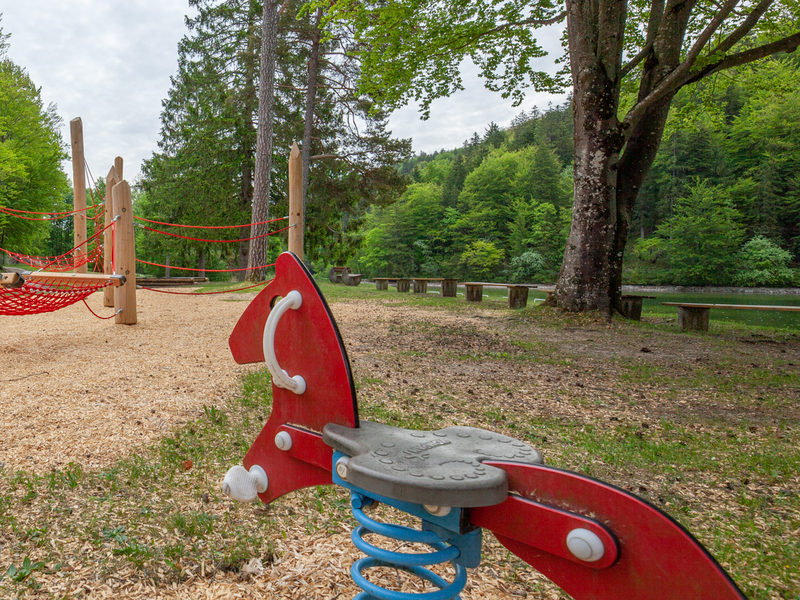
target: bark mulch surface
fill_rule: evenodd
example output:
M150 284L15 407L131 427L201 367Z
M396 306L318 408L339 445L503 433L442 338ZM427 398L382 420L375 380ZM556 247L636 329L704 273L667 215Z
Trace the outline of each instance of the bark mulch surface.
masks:
M252 295L179 296L139 292L139 324L127 327L96 319L82 306L30 317L0 317L3 334L0 409L0 571L0 598L352 598L357 592L347 571L360 554L351 544L347 494L332 488L309 489L283 497L270 506L235 504L219 491L223 473L242 458L270 409L254 399L266 380L259 365L235 365L226 340ZM800 556L800 479L796 470L800 437L796 407L800 396L800 337L797 333L727 329L709 334L681 334L674 323L635 323L561 314L543 307L511 312L498 303L422 302L360 291L349 298L337 288L330 301L352 363L362 418L405 427L435 429L457 424L487 428L522 439L540 450L549 464L590 474L637 493L678 519L705 543L751 598L794 598L800 595L796 558ZM463 598L567 598L565 594L500 547L489 532L484 534L484 563L472 572ZM417 584L390 571L378 577L410 590ZM94 311L107 313L97 293L88 300Z

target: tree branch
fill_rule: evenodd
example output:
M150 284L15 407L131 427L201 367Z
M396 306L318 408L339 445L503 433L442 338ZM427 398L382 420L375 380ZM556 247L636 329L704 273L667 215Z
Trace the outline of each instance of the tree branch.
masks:
M770 56L779 52L794 52L800 45L800 32L792 35L762 46L728 56L718 62L708 66L696 73L690 74L680 87L696 82L716 72L749 63Z
M708 24L689 50L685 59L644 98L638 102L627 114L624 121L628 126L627 131L631 131L632 128L653 104L669 93L674 92L681 87L699 55L714 33L735 8L740 0L728 0L723 7Z
M708 54L713 55L717 53L722 54L726 53L752 29L774 1L775 0L762 0L750 13L738 27L713 49Z
M621 68L619 80L621 80L629 73L645 58L652 48L660 26L664 12L665 0L653 0L648 21L647 33L645 43L639 53Z

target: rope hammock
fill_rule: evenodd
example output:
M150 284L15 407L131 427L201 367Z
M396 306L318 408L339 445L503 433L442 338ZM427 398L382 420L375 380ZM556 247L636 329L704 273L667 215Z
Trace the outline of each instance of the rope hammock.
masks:
M97 245L87 253L83 254L74 253L74 249L62 255L56 256L40 256L28 255L0 248L0 251L4 252L15 261L37 269L46 268L51 271L60 272L70 271L83 265L94 263L102 259L103 253L103 245Z
M121 275L81 274L71 273L25 272L15 273L0 273L0 315L15 316L52 312L83 300L93 293L108 286L121 286L126 279Z

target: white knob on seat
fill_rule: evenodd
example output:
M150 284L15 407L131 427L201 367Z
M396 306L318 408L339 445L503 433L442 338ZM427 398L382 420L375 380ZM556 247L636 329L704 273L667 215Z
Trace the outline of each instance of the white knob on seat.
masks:
M222 485L223 493L238 501L247 502L251 502L256 498L258 493L264 493L268 487L268 477L263 468L257 465L253 465L249 471L242 466L237 466L233 467L227 472Z
M588 562L593 562L598 560L603 557L605 550L602 540L592 531L582 528L576 528L569 532L566 541L569 551L578 559Z

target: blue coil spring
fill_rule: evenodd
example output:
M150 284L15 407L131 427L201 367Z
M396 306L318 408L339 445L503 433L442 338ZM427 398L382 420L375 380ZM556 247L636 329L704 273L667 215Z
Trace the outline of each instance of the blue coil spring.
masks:
M366 516L361 508L361 495L353 494L352 511L355 518L361 525L352 532L352 540L356 547L369 556L355 562L350 570L354 582L363 590L353 600L445 600L458 599L467 582L467 568L453 562L460 554L459 549L445 543L435 532L418 530L403 526L378 522ZM390 567L406 571L441 588L435 591L422 593L406 593L386 589L368 581L363 575L363 571L377 567ZM425 544L433 548L434 552L418 554L409 554L381 549L364 540L363 536L370 532L399 541ZM446 562L451 562L455 570L455 579L450 583L425 567Z

